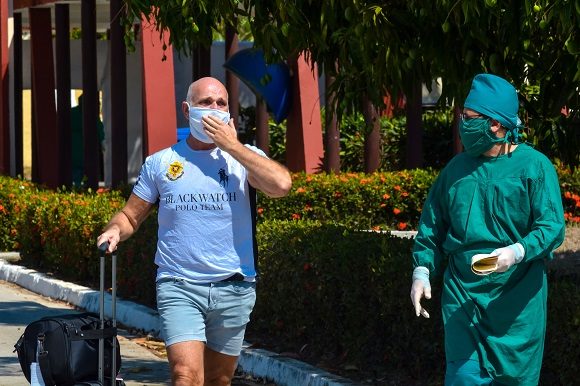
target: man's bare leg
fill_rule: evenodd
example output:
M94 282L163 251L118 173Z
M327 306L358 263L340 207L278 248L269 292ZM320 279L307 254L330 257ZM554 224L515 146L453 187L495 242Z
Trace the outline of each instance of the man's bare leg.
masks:
M198 341L187 341L170 345L167 349L168 359L170 367L172 383L173 386L204 386L204 357L205 343Z
M229 386L234 375L237 365L238 356L232 356L216 352L206 347L205 350L205 381L204 386Z

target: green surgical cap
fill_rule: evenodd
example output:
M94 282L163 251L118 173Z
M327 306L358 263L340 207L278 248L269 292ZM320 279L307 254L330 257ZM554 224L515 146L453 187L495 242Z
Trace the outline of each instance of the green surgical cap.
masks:
M490 74L477 74L472 81L471 89L465 101L464 106L479 113L496 120L517 138L517 129L521 122L518 117L518 112L519 104L516 90L510 83L501 77Z

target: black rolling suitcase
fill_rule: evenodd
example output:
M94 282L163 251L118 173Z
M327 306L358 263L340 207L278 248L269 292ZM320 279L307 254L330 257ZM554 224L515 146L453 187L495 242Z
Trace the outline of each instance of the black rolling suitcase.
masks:
M117 376L121 363L120 349L117 337L116 318L116 254L112 254L112 317L109 321L104 318L105 270L105 252L109 245L104 244L100 246L100 292L99 315L92 313L68 314L42 318L28 325L15 346L23 373L29 382L34 385L45 386L109 385L118 386L125 384Z

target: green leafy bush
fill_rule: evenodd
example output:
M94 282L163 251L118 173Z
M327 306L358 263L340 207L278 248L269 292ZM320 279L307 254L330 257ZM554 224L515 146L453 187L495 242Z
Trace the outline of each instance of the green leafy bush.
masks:
M297 352L306 344L319 356L341 357L345 364L363 365L385 370L419 374L425 380L442 369L442 337L440 313L434 312L435 316L427 322L415 317L409 299L412 240L394 237L385 233L356 231L343 226L315 221L273 221L261 222L258 231L258 242L260 249L258 296L249 329L266 331L285 343L287 350ZM435 312L437 298L428 303ZM424 363L433 363L427 368ZM411 352L409 345L415 347Z
M23 260L27 265L34 267L51 267L51 271L66 279L75 279L84 282L95 283L98 278L98 255L95 243L97 235L112 215L122 207L124 200L117 191L98 190L97 192L88 191L83 193L62 191L55 192L41 191L29 195L30 201L35 204L29 206L25 215L19 219L18 242Z
M257 301L247 333L259 332L258 336L269 335L275 337L281 351L301 352L303 359L328 358L334 369L357 368L372 368L377 376L382 374L390 379L405 378L400 384L441 384L444 372L443 328L440 307L441 277L432 277L433 299L424 302L431 315L430 319L416 318L409 297L410 285L412 240L392 237L385 233L355 231L343 226L315 221L274 221L261 222L258 231L258 242L260 249L260 279L258 283ZM541 385L574 384L579 368L576 358L580 355L580 309L575 306L580 300L578 285L580 281L577 270L572 272L555 264L549 264L548 328Z
M19 229L23 229L22 226L27 229L32 226L32 221L36 208L39 203L35 198L39 193L39 188L34 184L28 181L21 179L16 179L4 176L0 176L0 250L19 250L21 246L18 235Z
M418 169L406 171L367 174L359 173L329 174L317 174L311 175L303 173L294 174L292 192L285 198L271 199L261 194L258 201L258 214L260 219L269 220L296 220L303 219L337 223L357 229L384 229L413 230L418 223L421 208L430 187L436 176L435 171Z
M564 215L567 223L580 225L580 168L572 169L559 163L557 167L563 200L564 211Z

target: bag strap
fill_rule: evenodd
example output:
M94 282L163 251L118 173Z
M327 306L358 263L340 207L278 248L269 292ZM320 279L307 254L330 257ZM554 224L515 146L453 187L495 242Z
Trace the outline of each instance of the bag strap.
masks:
M38 348L37 346L38 354L38 358L37 358L40 368L42 377L44 382L46 386L55 386L56 384L52 377L52 372L50 366L50 362L48 356L48 351L44 351L44 343L45 335L41 333L42 334L38 334L37 340Z
M69 329L69 334L71 341L85 340L104 339L111 338L117 335L117 327L107 327L109 328L101 329L84 330L74 329Z
M21 348L24 338L24 334L22 334L16 343L15 342L13 353L15 353L16 352L19 356L20 354Z

